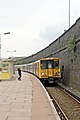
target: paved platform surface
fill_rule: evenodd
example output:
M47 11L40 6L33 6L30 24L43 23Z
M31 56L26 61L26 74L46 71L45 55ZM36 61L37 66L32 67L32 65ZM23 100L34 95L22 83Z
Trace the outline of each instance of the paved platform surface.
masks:
M49 99L48 98L45 92L45 91L42 86L37 79L37 78L30 74L24 73L22 73L22 79L21 81L17 80L17 78L12 80L6 81L4 81L0 82L0 120L60 120L54 107L51 107L50 102L51 104L51 100Z

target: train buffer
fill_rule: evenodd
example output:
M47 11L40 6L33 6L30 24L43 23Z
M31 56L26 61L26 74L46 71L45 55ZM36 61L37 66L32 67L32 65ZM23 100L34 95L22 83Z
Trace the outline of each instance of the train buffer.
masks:
M20 81L16 78L10 81L10 80L0 82L0 120L60 120L60 119L53 105L52 106L52 102L42 85L38 80L37 78L32 75L28 73L22 73L22 80Z

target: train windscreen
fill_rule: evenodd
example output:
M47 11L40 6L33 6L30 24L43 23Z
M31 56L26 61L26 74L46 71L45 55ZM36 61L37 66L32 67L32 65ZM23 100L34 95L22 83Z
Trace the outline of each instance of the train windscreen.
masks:
M54 68L59 68L59 60L54 60Z
M59 60L41 60L41 69L48 69L55 68L59 68Z
M52 60L41 60L41 69L47 69L54 68L54 61Z
M41 69L47 69L47 61L45 60L41 60Z

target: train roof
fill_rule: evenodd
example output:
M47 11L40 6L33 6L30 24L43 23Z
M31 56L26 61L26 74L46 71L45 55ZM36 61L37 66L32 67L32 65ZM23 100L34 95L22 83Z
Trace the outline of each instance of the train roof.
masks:
M51 58L43 58L39 60L51 60L55 59L59 59L61 58L53 57Z
M34 62L26 64L29 65L34 64L41 61L42 60L52 60L56 59L54 60L59 60L61 59L56 57L53 57L49 58L42 58Z

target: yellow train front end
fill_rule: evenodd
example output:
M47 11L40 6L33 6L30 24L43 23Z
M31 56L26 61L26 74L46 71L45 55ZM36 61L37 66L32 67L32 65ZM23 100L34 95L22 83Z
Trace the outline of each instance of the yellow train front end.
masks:
M60 66L60 59L58 58L43 58L45 59L41 59L39 63L39 75L38 75L40 79L42 82L47 82L52 83L55 82L56 84L61 77Z

